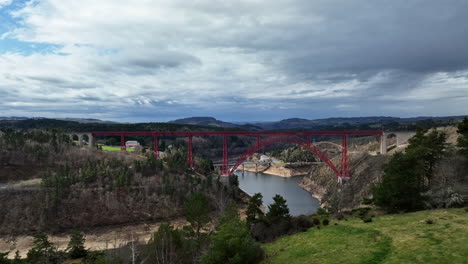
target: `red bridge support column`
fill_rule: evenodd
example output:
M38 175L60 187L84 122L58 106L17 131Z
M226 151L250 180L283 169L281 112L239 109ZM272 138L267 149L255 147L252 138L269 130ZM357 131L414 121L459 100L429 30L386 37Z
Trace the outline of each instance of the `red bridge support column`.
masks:
M194 168L193 159L192 142L192 136L190 136L192 135L188 136L188 151L187 155L188 155L187 157L190 170Z
M342 138L342 152L341 171L341 178L350 178L349 171L349 163L347 149L347 135L344 135Z
M154 155L156 159L159 159L159 147L158 136L154 136Z
M307 147L310 148L311 144L311 137L309 134L307 137Z
M228 151L228 143L227 136L224 136L223 139L223 154L222 171L222 176L229 176L229 168Z
M120 144L121 146L121 150L124 151L126 150L125 140L125 136L122 134L121 136L121 140Z

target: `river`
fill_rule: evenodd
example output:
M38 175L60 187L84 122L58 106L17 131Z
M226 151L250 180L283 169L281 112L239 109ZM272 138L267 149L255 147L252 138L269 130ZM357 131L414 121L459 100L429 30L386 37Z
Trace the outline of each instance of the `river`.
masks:
M303 177L301 176L292 177L288 178L265 174L245 171L245 173L239 170L235 172L239 179L239 187L249 195L259 192L263 195L263 202L266 207L273 202L273 196L279 194L286 199L291 215L295 216L303 214L308 215L314 213L320 205L318 200L310 195L309 193L301 188L299 184Z

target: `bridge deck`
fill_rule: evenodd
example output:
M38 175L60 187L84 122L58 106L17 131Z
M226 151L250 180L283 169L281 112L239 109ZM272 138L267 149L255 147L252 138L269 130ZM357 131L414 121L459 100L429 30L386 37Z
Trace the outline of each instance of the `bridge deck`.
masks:
M222 136L235 135L257 135L255 136L266 135L286 136L293 135L383 135L384 132L380 130L356 130L354 131L123 131L101 132L91 132L95 136L109 136L116 135L114 136L129 135L137 135L144 136L142 135L155 136L214 136L218 135Z

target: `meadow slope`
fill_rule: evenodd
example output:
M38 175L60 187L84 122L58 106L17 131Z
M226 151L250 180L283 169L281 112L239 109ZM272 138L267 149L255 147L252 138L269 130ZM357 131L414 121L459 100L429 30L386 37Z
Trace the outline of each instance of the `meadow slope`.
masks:
M357 263L383 263L387 264L416 263L468 263L468 209L450 209L446 210L436 210L394 215L376 216L371 223L365 223L360 219L350 219L337 222L333 221L327 226L320 229L312 228L306 232L284 237L274 242L263 245L267 255L266 260L262 263L308 263L335 264L344 263L348 264ZM428 224L428 219L432 220L433 224Z

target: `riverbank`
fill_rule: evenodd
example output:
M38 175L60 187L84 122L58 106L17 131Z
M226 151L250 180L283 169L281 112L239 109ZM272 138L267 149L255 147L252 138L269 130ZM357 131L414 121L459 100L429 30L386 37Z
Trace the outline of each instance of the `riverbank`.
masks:
M152 234L158 230L159 226L163 223L170 223L176 227L179 228L189 224L184 217L158 222L124 225L120 225L100 227L90 229L84 232L86 238L85 247L93 251L111 249L121 247L132 241L139 242L146 242L150 239ZM10 252L9 258L13 258L17 249L22 258L26 257L28 251L33 245L33 237L29 235L21 235L14 237L4 237L0 238L0 252ZM71 231L58 234L49 234L49 240L60 249L63 250L67 247L70 237Z
M320 201L320 207L325 207L327 203L323 203L322 201L327 192L327 188L318 184L309 178L305 176L299 184L300 187L309 193L313 197L319 201Z
M93 251L97 251L117 248L122 247L131 242L142 243L147 243L151 237L158 229L161 224L165 223L169 223L176 228L181 229L185 226L190 224L185 217L174 217L158 221L151 221L140 223L135 223L116 225L112 225L88 228L75 229L55 234L48 233L48 237L51 242L61 250L66 250L72 233L76 231L82 231L86 239L84 247ZM13 259L17 250L22 258L26 257L28 252L33 246L33 240L32 233L13 236L5 235L0 237L0 252L10 252L8 257ZM245 220L247 204L250 198L250 195L240 189L240 199L237 204L240 218ZM210 216L213 221L207 225L208 230L214 230L217 219L219 215L215 212L211 212Z
M282 177L289 177L302 176L308 174L310 170L310 166L306 166L295 168L287 168L278 164L274 164L268 165L257 165L257 166L252 164L246 165L244 165L244 171L254 172L267 174ZM238 170L242 171L242 165Z

